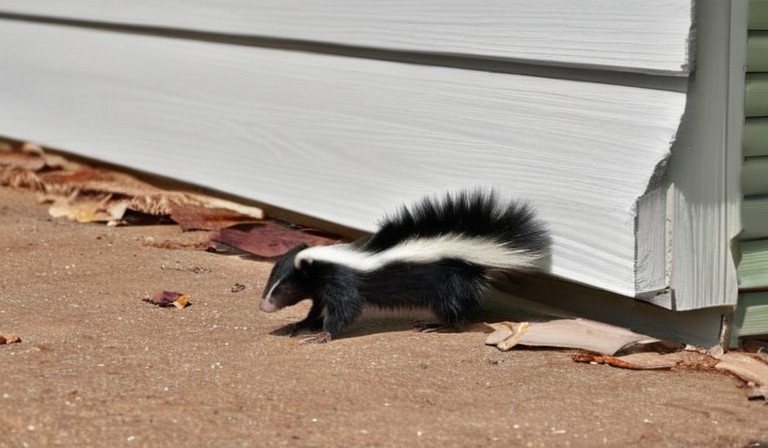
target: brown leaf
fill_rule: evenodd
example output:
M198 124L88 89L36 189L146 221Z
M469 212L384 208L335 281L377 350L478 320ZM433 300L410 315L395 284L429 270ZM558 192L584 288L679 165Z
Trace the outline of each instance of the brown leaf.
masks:
M37 155L24 153L17 151L2 151L0 154L0 169L4 170L17 169L21 169L36 172L45 167L45 160Z
M186 294L170 291L161 291L163 292L156 293L150 298L142 299L146 302L162 307L169 307L174 306L179 309L183 309L191 304L190 297Z
M180 225L184 231L193 230L216 230L229 227L240 224L260 222L261 220L235 211L222 208L209 208L197 205L172 204L171 209L170 218Z
M48 171L63 170L71 171L79 169L81 165L67 160L60 155L45 153L39 145L28 143L21 145L0 140L0 176L3 180L3 185L9 185L21 188L41 188L42 181L26 184L15 185L6 181L7 177L24 178L32 178L32 175L42 174Z
M601 355L590 353L581 353L573 355L572 359L577 362L586 362L610 365L616 367L638 370L681 369L711 370L718 360L705 353L701 353L694 351L678 351L670 353L642 352L618 357Z
M153 193L161 190L137 179L129 175L112 171L100 170L87 167L83 167L75 171L57 170L41 174L41 178L48 193L68 195L72 193L106 193L128 197Z
M53 218L63 217L83 223L96 222L116 222L121 220L125 212L125 206L120 207L119 203L112 201L110 196L101 197L92 195L67 198L55 196L49 197L53 204L49 207L49 213Z
M308 229L292 228L273 222L261 225L249 226L239 226L222 229L212 235L210 239L209 249L219 244L224 244L261 257L270 258L281 256L300 243L305 243L309 245L325 245L334 244L342 239L338 237L334 237L315 235Z
M18 336L9 334L10 335L0 335L0 345L7 344L20 343L22 339Z
M19 167L14 167L9 169L3 169L0 173L0 186L8 186L14 188L36 190L43 190L43 184L39 177L35 172Z
M673 360L654 360L657 362L634 362L623 357L617 357L586 353L572 355L572 359L577 362L588 363L606 364L611 366L629 369L640 370L670 369L676 366L677 361ZM662 356L664 355L654 354L653 355Z

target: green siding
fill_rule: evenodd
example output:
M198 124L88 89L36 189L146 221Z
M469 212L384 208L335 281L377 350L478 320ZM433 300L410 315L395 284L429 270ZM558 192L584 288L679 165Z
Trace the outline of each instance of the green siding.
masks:
M743 230L742 238L747 239L768 238L768 196L761 196L759 197L748 197L744 199L743 206Z
M752 30L768 30L768 0L749 0L749 8L748 27Z
M764 72L768 71L768 31L754 31L749 34L748 43L748 59L747 70L750 72Z
M744 157L768 156L768 117L759 117L757 118L747 118L742 143Z
M745 103L745 112L747 117L753 117L768 116L768 73L748 73L746 80Z
M768 333L768 292L759 292L757 293L751 293L741 294L739 298L739 303L734 318L734 330L732 336L732 345L737 345L739 337L755 335L762 335Z
M740 288L744 289L763 288L768 288L768 240L745 241L741 242L741 261L738 268Z
M742 172L742 191L745 196L756 195L763 195L768 194L768 158L756 158L746 160L743 165Z
M741 238L748 240L740 242L741 259L738 267L739 283L741 291L735 313L731 344L738 345L739 337L768 334L768 60L768 0L750 0L748 15L748 56L745 95L745 113L746 119L741 149L745 159L742 171L742 189L745 196L742 207L742 220L744 229Z

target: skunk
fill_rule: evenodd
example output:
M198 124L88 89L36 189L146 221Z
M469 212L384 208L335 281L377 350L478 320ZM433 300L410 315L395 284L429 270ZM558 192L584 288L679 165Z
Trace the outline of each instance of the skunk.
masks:
M277 331L292 336L300 332L314 332L304 342L328 342L359 317L365 307L372 306L387 310L427 308L441 321L439 325L417 324L418 329L427 332L446 327L456 328L480 302L496 273L534 269L547 254L549 247L549 237L545 227L535 216L530 206L521 201L500 201L495 193L477 190L448 194L440 199L426 198L410 207L404 207L395 215L384 218L375 234L352 243L310 247L303 243L295 247L278 260L270 275L260 303L260 309L265 312L274 312L308 298L312 299L312 305L307 318Z

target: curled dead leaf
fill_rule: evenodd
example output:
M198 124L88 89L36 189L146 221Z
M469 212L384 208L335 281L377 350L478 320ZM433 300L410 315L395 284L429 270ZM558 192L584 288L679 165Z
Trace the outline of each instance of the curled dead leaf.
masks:
M539 322L502 322L490 325L494 332L490 334L486 340L486 345L494 345L502 351L508 350L517 345L569 348L575 348L606 355L611 355L637 345L646 345L658 342L658 340L623 328L599 322L576 318L578 319L557 319Z
M21 148L21 151L26 154L34 155L39 157L43 156L44 151L42 147L36 143L28 142L24 142Z
M678 360L668 358L664 359L663 356L655 353L648 353L657 359L637 359L629 358L634 355L629 355L625 357L617 357L586 353L572 355L572 359L577 362L588 363L605 364L616 367L637 370L646 370L671 369L677 365ZM657 358L659 356L663 358Z
M176 308L181 309L182 309L189 305L189 296L187 295L182 295L172 302L172 303Z
M163 291L155 294L149 298L145 298L144 301L161 307L169 307L173 306L179 309L183 309L191 304L189 295L177 292L169 291Z
M8 335L0 335L0 345L7 344L19 343L21 342L21 338L19 336L10 334Z
M730 352L723 355L715 368L719 370L728 372L740 378L747 383L752 385L748 393L749 399L762 398L768 400L768 364L759 356L755 356L751 354L735 352Z
M608 356L591 353L581 353L573 355L572 359L577 362L604 364L616 367L637 370L682 369L705 370L712 370L719 361L707 353L702 353L691 351L680 350L680 351L666 353L650 352L640 352L622 356Z

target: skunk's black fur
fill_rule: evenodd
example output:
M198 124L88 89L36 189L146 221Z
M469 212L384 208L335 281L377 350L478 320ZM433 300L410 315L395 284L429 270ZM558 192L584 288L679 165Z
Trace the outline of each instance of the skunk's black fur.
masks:
M473 191L444 196L441 200L425 199L410 208L404 207L395 215L384 219L376 233L354 243L309 248L305 245L296 246L277 262L270 276L260 304L262 311L272 312L307 298L312 298L312 306L306 319L283 329L291 335L301 331L318 332L307 341L327 342L360 316L366 305L386 309L427 308L447 326L457 326L478 305L495 272L537 268L537 261L545 257L549 247L549 238L545 228L535 217L530 207L523 202L501 201L491 192Z

